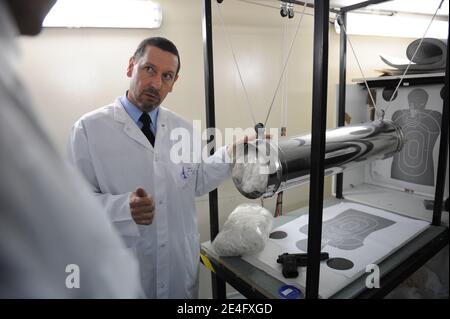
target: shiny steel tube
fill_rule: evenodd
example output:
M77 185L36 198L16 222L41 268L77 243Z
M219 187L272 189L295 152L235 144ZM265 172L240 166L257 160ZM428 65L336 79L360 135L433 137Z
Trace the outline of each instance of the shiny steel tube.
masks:
M267 140L259 140L251 142L241 149L237 151L232 171L232 179L239 192L246 197L252 199L272 196L276 193L308 182L310 177L311 161L311 135L288 137L279 141L277 145ZM379 120L371 122L351 125L326 131L325 160L325 176L337 174L347 169L378 159L385 159L400 151L404 143L404 137L401 128L391 121L385 120Z

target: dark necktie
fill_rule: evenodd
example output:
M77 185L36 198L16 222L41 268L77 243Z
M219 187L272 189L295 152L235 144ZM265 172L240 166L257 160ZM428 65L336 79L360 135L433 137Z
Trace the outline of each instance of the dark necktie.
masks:
M147 138L153 147L154 146L155 138L155 137L150 128L151 120L150 116L146 113L145 112L140 116L139 120L143 125L143 127L141 129L144 134Z

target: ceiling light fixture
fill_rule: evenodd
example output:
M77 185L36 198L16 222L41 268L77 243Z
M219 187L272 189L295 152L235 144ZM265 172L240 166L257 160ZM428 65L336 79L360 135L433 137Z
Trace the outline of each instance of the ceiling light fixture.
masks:
M391 15L384 15L348 12L347 15L347 25L346 30L349 35L381 36L390 37L417 38L421 38L423 35L430 21L431 17L423 15L403 14L398 13ZM436 18L431 25L426 36L432 38L447 39L448 27L448 21L440 20ZM337 33L340 33L340 28L336 20L335 25L335 29Z
M152 29L160 27L162 22L162 12L160 4L154 1L146 0L58 0L45 19L43 25L45 27L58 27L81 28L87 27L96 28L148 28Z

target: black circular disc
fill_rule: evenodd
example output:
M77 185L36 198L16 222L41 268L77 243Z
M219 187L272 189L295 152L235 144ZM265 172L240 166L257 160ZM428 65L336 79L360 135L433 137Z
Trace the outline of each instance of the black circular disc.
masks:
M338 270L346 270L350 269L354 266L353 262L345 258L331 258L327 260L327 263L328 267Z
M390 101L391 98L395 90L394 88L386 87L385 87L382 92L382 96L385 101ZM398 92L396 92L394 97L393 100L395 100L397 98L398 94Z
M282 239L287 237L287 233L283 231L274 231L276 232L272 232L269 236L269 238L274 239Z

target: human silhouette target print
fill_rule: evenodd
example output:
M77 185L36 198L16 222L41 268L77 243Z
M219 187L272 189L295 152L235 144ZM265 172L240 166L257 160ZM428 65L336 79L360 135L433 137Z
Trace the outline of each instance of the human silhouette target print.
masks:
M322 241L327 243L327 245L344 250L353 250L363 246L365 238L372 233L390 226L395 223L394 221L378 216L370 214L354 209L348 209L335 217L324 222L322 228ZM296 246L303 251L307 251L307 238L296 242ZM300 233L307 234L308 232L308 223L299 229Z
M392 120L402 128L405 138L405 144L402 150L394 156L391 168L391 178L411 183L429 186L434 186L434 172L433 149L440 134L441 113L434 110L427 110L428 94L423 88L415 88L408 95L408 100L409 108L398 110L392 115Z

